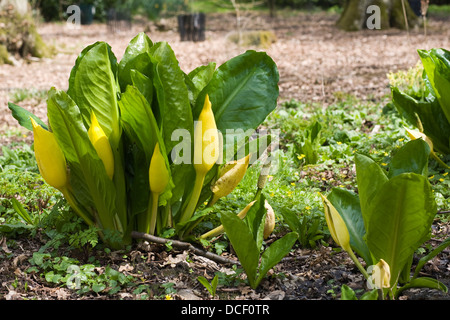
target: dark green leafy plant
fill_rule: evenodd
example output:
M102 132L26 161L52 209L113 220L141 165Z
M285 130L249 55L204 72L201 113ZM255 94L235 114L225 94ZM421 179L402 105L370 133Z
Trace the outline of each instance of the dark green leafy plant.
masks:
M419 55L423 65L424 71L423 75L424 93L420 96L406 93L396 86L391 87L393 102L396 107L403 116L414 126L426 135L432 142L434 150L445 155L450 155L450 52L444 49L433 49L429 50L418 50Z
M437 209L432 190L427 178L429 148L427 143L420 139L409 142L405 145L393 156L387 173L371 159L366 156L357 154L355 158L358 188L358 195L346 189L335 188L327 197L344 221L350 236L350 246L365 262L367 267L373 266L381 259L385 261L390 269L390 282L387 288L383 288L383 296L388 295L392 298L397 298L401 292L407 288L416 287L427 287L447 291L446 287L436 279L425 277L418 277L419 272L423 265L423 261L417 265L414 277L409 276L414 253L430 236L431 228ZM435 254L443 250L442 246L436 250ZM433 256L428 255L426 260ZM373 276L368 273L369 278Z
M261 194L256 200L243 220L231 213L223 212L221 216L221 221L228 237L238 257L240 262L246 273L248 281L251 287L255 289L264 278L267 272L281 260L289 252L299 236L294 232L289 233L273 243L260 255L260 250L262 247L266 210L264 206L265 197Z
M13 115L24 128L32 129L30 117L46 131L50 130L62 152L69 169L67 182L64 186L64 195L72 207L89 225L97 227L103 240L113 247L119 247L131 241L131 230L148 231L149 214L157 214L154 233L161 234L167 228L176 228L181 219L181 213L189 201L197 208L212 196L211 186L222 163L235 159L239 146L246 146L244 156L251 152L246 143L249 137L270 112L275 108L278 95L278 73L276 65L268 55L262 52L250 51L229 60L217 68L215 63L198 67L187 75L182 71L171 47L165 42L153 43L143 32L130 41L121 61L117 61L109 45L103 42L97 42L85 48L80 54L70 74L68 92L52 88L48 94L47 107L49 126L32 114L13 103L8 103ZM224 135L223 145L218 151L222 156L206 174L199 198L191 200L193 192L190 182L195 176L192 153L194 125L202 110L206 97L210 99L217 129ZM157 143L161 152L168 174L168 182L157 198L151 196L149 181L159 177L149 175L149 166ZM105 162L106 150L96 147L90 132L95 125L102 131L97 138L108 139L111 155ZM185 224L194 223L189 215L183 218L183 235L187 236L186 230L193 230ZM112 167L113 175L107 174L107 163ZM51 154L41 156L51 162ZM229 140L227 135L229 130L233 132ZM98 122L98 127L93 120L94 115Z

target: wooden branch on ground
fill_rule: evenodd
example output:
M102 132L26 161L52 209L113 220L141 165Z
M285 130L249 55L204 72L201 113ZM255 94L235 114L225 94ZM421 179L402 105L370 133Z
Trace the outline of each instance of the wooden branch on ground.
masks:
M163 238L141 232L133 231L132 230L131 237L135 239L141 239L146 240L150 242L161 244L165 244L170 243L174 247L178 249L184 250L188 250L192 252L197 255L203 256L216 262L224 264L231 264L240 265L239 261L226 258L210 252L201 249L194 246L190 243L177 240Z

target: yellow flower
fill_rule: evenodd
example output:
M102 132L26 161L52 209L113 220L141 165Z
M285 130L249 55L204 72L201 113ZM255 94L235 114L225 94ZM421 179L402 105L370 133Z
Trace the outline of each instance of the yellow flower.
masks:
M448 172L446 172L442 174L444 175L442 176L447 176L448 174Z
M334 207L327 198L320 194L322 198L324 206L325 216L328 227L331 235L334 241L346 251L349 252L351 251L350 244L350 236L348 230L344 221L340 215Z
M159 144L160 143L156 143L149 167L149 181L150 189L152 197L152 206L147 209L150 210L147 215L148 220L146 227L146 231L151 234L155 234L159 196L166 188L169 182L169 173L163 156L160 151Z
M165 300L173 300L173 297L171 295L167 294L166 296L165 294Z
M381 163L382 166L387 166L387 163Z
M110 144L108 138L103 130L99 124L95 115L93 111L91 114L91 125L88 131L89 138L97 153L97 154L102 161L104 165L107 174L110 179L112 179L114 174L114 158Z
M339 141L338 140L337 144L340 145L343 143Z
M434 178L434 175L431 176L427 179L431 179L430 180Z
M33 128L34 140L34 151L39 170L42 176L47 183L58 190L64 189L68 182L66 167L66 161L64 155L57 142L53 133L46 130L36 123L34 119L30 117Z
M440 178L439 181L442 182L445 180L442 178Z
M212 111L211 103L207 94L206 96L204 106L199 116L194 132L194 167L197 173L206 174L211 169L218 159L219 155L219 137L213 112Z
M375 287L376 288L389 288L390 286L390 268L388 264L382 259L380 259L380 260L375 266L372 270L372 276L371 274L372 283Z
M161 194L165 189L169 182L169 175L164 158L160 151L159 144L160 143L156 143L153 154L151 160L149 170L149 179L150 189L152 193Z
M208 94L206 95L204 105L194 129L194 167L196 174L196 176L193 188L189 201L180 218L180 222L184 222L191 218L196 208L198 200L199 199L205 177L208 172L214 165L217 161L219 156L219 135Z
M266 211L265 226L264 224L263 238L266 239L268 238L273 231L275 226L275 216L273 208L270 205L266 199L264 204Z
M291 185L294 186L296 185L295 182L292 182Z
M242 159L228 162L219 172L219 177L218 179L211 188L213 193L213 197L209 205L212 206L219 199L226 196L231 193L243 178L247 170L251 154L249 154Z

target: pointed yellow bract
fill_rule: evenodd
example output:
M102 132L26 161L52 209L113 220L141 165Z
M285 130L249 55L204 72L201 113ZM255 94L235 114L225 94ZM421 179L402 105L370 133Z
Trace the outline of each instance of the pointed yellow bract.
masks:
M327 198L320 194L322 198L324 206L325 216L328 227L331 235L334 241L346 251L349 252L351 251L350 242L350 236L348 230L344 221L340 215L334 207Z
M214 204L219 199L226 196L231 193L243 178L247 170L251 153L242 159L229 162L220 170L218 179L211 188L213 193L213 197L210 203L210 206Z
M189 201L181 216L180 222L184 222L191 218L195 210L202 190L205 177L209 170L211 170L214 165L217 161L219 156L219 135L208 94L206 95L204 105L194 129L194 167L196 174L194 185Z
M152 193L161 194L165 189L169 182L169 175L164 158L160 151L159 144L160 143L156 143L153 154L151 160L149 170L149 177L150 189Z
M36 123L34 119L30 117L33 128L34 140L34 151L39 170L42 176L47 183L53 187L59 190L63 189L67 185L68 181L66 163L64 155L57 142L53 133L46 130Z
M211 169L218 159L219 155L219 137L214 115L212 109L211 103L208 95L206 95L203 109L200 114L194 130L194 169L200 174L206 174Z
M411 130L407 128L405 128L406 131L411 140L414 140L422 138L429 146L432 153L433 151L433 144L431 140L423 133L419 131L415 130Z
M265 201L265 203L266 215L264 228L263 237L265 239L267 239L273 231L275 226L275 214L273 209L266 199Z
M407 128L405 128L406 131L411 140L422 139L429 145L430 149L430 153L431 157L435 159L441 166L447 169L450 169L450 167L439 158L435 152L433 148L433 144L430 138L429 138L423 133L419 131L415 130L411 130Z
M382 259L380 259L380 260L375 266L372 270L372 275L371 277L373 285L377 288L390 288L390 268L388 264Z
M112 179L114 174L114 158L110 144L108 138L99 124L95 115L93 111L91 114L91 125L88 131L89 138L97 153L97 154L102 161L106 170L106 172L109 178Z

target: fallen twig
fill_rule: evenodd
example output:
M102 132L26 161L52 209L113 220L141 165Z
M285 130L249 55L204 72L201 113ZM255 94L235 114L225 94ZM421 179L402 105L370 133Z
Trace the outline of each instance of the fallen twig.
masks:
M184 250L188 250L192 252L197 255L203 256L216 262L224 264L231 264L240 265L239 261L226 258L213 253L208 251L206 251L196 247L190 243L177 240L163 238L141 232L133 231L132 230L131 237L135 239L143 239L155 243L161 244L165 244L170 243L174 247Z

